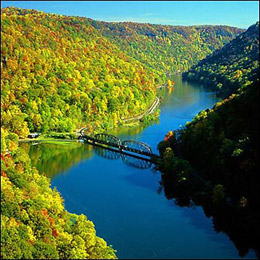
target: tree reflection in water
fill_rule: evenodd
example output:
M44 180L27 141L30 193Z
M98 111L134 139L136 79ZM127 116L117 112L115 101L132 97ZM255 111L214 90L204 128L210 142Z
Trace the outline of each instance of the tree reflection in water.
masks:
M200 181L193 176L191 176L186 182L181 182L172 174L163 173L161 179L160 186L158 190L159 192L163 191L167 199L173 200L175 204L181 207L202 206L204 212L207 217L212 219L213 226L215 231L226 233L236 247L241 257L245 257L251 248L255 253L259 259L259 220L260 218L258 209L251 205L243 205L243 201L237 203L237 199L230 194L229 198L215 200L216 195L213 190L212 183L209 182L205 184Z
M92 153L93 147L90 145L84 145L80 143L74 142L76 143L63 144L41 143L36 145L32 145L29 143L21 143L20 146L28 152L31 160L32 166L36 167L40 173L45 175L50 178L54 177L62 172L64 172L74 165L85 159L92 157Z

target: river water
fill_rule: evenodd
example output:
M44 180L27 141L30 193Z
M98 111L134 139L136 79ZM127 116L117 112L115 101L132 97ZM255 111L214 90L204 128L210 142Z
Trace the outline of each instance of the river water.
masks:
M241 258L235 246L225 233L215 231L211 218L206 217L201 206L181 207L176 205L172 199L168 201L160 187L161 173L136 160L132 160L128 158L123 158L116 153L95 149L91 145L83 144L75 144L70 146L49 144L39 144L30 147L30 154L33 164L43 173L50 177L52 187L56 187L64 199L66 208L70 213L84 214L95 224L97 235L103 238L116 249L118 258L160 258L222 258L226 259ZM133 139L148 143L154 152L158 154L157 145L168 131L176 129L182 126L201 110L212 107L217 101L215 94L206 91L200 86L182 81L181 76L176 76L174 90L171 94L167 89L158 90L158 95L164 98L160 108L161 112L158 121L146 126L117 129L110 133L116 135L122 140ZM246 258L255 258L255 254L249 250Z

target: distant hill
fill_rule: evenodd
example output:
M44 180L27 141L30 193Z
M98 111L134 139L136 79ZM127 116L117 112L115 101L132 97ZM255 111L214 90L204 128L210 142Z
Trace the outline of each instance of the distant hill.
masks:
M200 60L204 58L215 50L222 47L236 36L244 31L243 29L225 26L174 26L150 24L146 23L124 22L102 22L89 19L90 23L112 42L129 55L149 67L161 71L171 73L179 71L185 71Z
M202 83L210 87L213 91L217 91L222 97L226 97L235 92L243 85L248 85L258 77L259 77L259 21L257 23L249 27L248 30L238 36L220 50L216 51L211 55L201 61L196 65L195 65L188 71L183 74L183 78L187 80Z

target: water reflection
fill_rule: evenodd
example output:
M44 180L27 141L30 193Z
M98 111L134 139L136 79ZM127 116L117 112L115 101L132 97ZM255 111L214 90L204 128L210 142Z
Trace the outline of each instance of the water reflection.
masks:
M110 148L105 148L100 146L96 146L95 144L94 149L95 153L99 156L108 159L116 160L121 158L124 163L132 167L140 169L146 169L150 168L152 164L150 160L133 155L130 155L126 153L117 151Z
M65 144L60 144L40 143L36 145L32 145L29 143L21 143L20 146L27 151L31 159L32 165L37 168L40 173L45 175L50 178L52 178L61 173L64 172L74 165L85 159L92 157L93 153L93 147L89 145L84 145L80 143L76 142L75 143Z
M141 169L147 169L151 167L152 163L150 161L136 158L135 157L131 157L124 154L121 154L122 161L126 164L133 167Z
M251 256L257 255L259 258L259 247L257 242L259 235L259 216L254 209L247 208L242 211L238 211L236 205L232 204L232 199L227 203L218 207L212 204L212 187L207 186L196 178L191 176L187 182L179 182L173 175L162 174L160 183L157 187L153 187L154 190L158 189L158 193L163 193L166 198L180 207L187 208L201 206L206 216L212 219L212 226L217 233L221 232L226 234L235 245L241 257L248 257L248 252L253 249L255 254L251 252ZM103 158L111 160L117 160L121 159L124 163L130 166L141 169L146 169L151 167L151 162L137 158L108 149L78 143L66 145L50 144L44 144L32 145L24 143L20 145L29 152L33 165L41 172L52 178L61 173L67 170L72 166L84 160L93 156L93 153ZM123 177L132 183L143 186L149 186L150 177L147 174L141 175L137 172ZM191 213L188 209L183 211L184 216L194 220L194 215L190 216ZM193 224L197 224L196 220Z
M247 253L253 247L258 253L257 246L258 231L257 216L253 212L238 212L229 203L225 207L213 208L210 191L195 179L190 179L190 182L182 183L175 180L164 174L153 174L151 169L141 171L136 168L145 169L151 166L147 163L135 157L129 157L103 149L97 149L90 145L78 143L65 146L49 144L41 144L33 146L24 144L32 159L32 164L52 179L52 185L58 188L65 200L67 210L79 214L84 213L95 223L99 236L103 237L118 250L118 258L133 258L146 259L151 257L164 259L175 258L238 258L237 251L228 238L220 233L225 233L235 245L241 256L255 258L256 256L253 252ZM181 81L180 77L175 79L175 90L171 95L164 88L158 91L162 98L160 121L140 125L133 127L119 128L109 132L123 140L135 139L148 143L155 152L158 144L166 133L183 125L202 109L211 108L216 101L214 95L201 91L201 88ZM162 193L162 197L157 194L156 190ZM135 166L135 168L127 167L127 165ZM66 171L66 175L59 174ZM81 163L76 167L71 166ZM165 204L165 196L168 200ZM202 207L206 216L202 213ZM174 207L173 203L179 206Z
M114 150L110 149L105 149L99 146L93 146L95 153L99 156L107 159L116 160L120 158L121 157L120 153Z
M132 139L129 137L133 136L136 138L140 134L146 129L153 125L158 125L159 123L159 118L149 122L144 122L141 124L133 124L133 125L128 127L124 126L118 126L118 127L111 130L108 132L111 134L118 137L123 140L124 139ZM128 138L125 138L126 137Z
M214 229L217 233L222 232L226 234L235 245L241 257L250 257L249 254L254 257L255 254L259 259L259 221L260 217L259 212L253 205L243 208L239 207L231 193L228 199L216 205L212 201L213 194L211 185L206 185L193 176L190 176L189 180L185 182L181 182L172 174L162 174L162 177L158 191L159 193L164 192L166 198L173 201L175 205L182 207L202 206L204 213L207 217L212 219L212 224Z
M71 167L76 164L86 159L90 159L94 153L100 157L112 160L117 160L121 158L124 163L130 166L140 169L147 169L151 167L152 163L148 160L134 155L130 156L109 148L105 148L100 146L95 146L74 142L76 143L64 144L60 144L40 143L36 145L33 145L29 143L21 143L20 145L23 149L27 151L31 159L32 165L38 169L40 173L45 175L50 178L52 178L61 173L67 171Z

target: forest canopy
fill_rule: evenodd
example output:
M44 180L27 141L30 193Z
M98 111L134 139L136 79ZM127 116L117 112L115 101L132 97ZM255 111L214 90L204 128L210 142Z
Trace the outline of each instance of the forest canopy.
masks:
M166 73L178 70L185 70L200 59L211 53L225 44L243 30L236 28L224 26L179 27L132 23L104 23L85 18L51 14L37 11L18 8L3 8L1 16L2 25L1 72L1 82L2 90L1 102L2 114L1 123L7 129L23 138L27 136L29 132L36 132L47 133L51 131L62 132L72 132L84 126L90 131L115 127L120 123L122 118L128 118L144 112L155 99L156 87L166 82Z
M90 23L96 28L105 36L121 49L125 49L126 53L148 67L166 73L173 73L185 71L200 60L204 58L215 50L219 49L231 40L237 35L243 32L245 30L227 26L180 26L160 25L144 23L124 22L115 23L117 22L102 22L89 19Z

